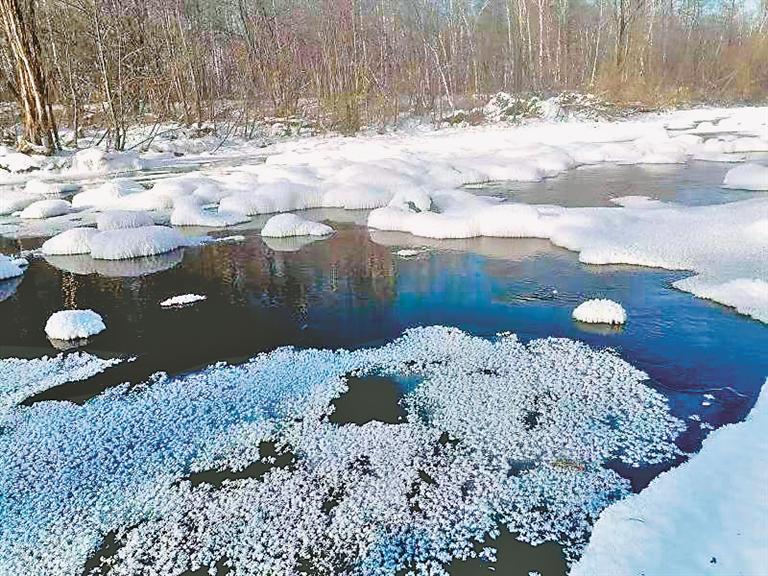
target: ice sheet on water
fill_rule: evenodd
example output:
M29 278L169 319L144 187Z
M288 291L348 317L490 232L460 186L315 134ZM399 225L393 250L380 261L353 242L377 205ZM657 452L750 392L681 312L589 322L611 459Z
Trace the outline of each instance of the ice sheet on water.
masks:
M176 378L159 375L137 389L116 388L80 406L48 402L17 411L0 439L0 493L4 494L4 521L0 526L0 571L20 574L76 574L106 534L117 530L119 549L113 558L111 574L179 573L213 565L225 557L238 574L299 574L302 566L313 565L338 574L391 574L408 567L419 573L438 573L450 558L467 556L475 543L503 524L529 542L559 540L572 555L583 545L591 523L608 504L628 493L628 482L603 465L616 458L632 466L667 461L678 453L673 441L684 425L670 415L665 398L644 383L647 377L614 354L564 339L537 340L525 345L509 334L490 341L445 327L409 329L401 338L379 348L345 351L279 349L238 366L219 364L198 373ZM327 418L333 400L346 390L345 376L370 374L415 376L422 381L403 401L409 417L401 424L336 425ZM226 480L220 488L183 481L192 472L216 468L242 470L261 457L257 446L268 439L296 455L293 467L272 469L258 479Z
M54 358L46 357L31 359L8 358L0 360L0 423L5 424L5 420L15 406L23 400L39 392L67 382L72 382L88 378L105 370L123 361L117 358L104 360L92 355L83 353L72 354L60 354Z

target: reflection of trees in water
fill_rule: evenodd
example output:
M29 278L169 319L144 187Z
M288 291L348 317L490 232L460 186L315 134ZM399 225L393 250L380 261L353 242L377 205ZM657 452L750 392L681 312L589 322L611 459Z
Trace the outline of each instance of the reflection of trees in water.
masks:
M242 244L211 246L200 251L196 257L190 257L181 270L186 274L203 278L221 286L221 293L228 295L232 304L272 306L286 305L303 314L317 301L348 300L348 305L374 300L382 303L389 302L394 298L394 267L389 249L372 243L364 229L343 229L328 239L305 245L301 250L293 252L272 249L256 237Z

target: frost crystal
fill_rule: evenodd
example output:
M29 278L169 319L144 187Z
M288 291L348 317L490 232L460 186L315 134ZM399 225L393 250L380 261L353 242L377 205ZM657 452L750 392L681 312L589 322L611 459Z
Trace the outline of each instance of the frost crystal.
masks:
M337 574L441 574L451 558L468 558L477 542L498 532L500 524L530 543L559 540L571 558L583 547L593 521L605 507L628 493L630 483L605 466L610 459L638 465L668 461L679 453L673 441L686 425L670 415L666 399L644 383L647 377L614 354L565 339L545 339L523 344L510 334L491 341L447 327L415 328L381 348L346 351L279 349L238 366L218 364L198 373L175 378L159 375L137 388L117 387L80 406L50 402L23 409L0 436L0 491L4 521L0 526L0 573L19 574L81 574L86 558L95 554L107 534L115 534L117 551L104 561L112 575L179 574L189 570L211 570L222 562L235 574L302 574L308 570ZM346 392L346 377L370 375L404 377L418 384L401 400L408 417L401 423L334 424L329 418L333 400ZM210 483L194 479L216 470L241 471L239 478ZM293 456L288 464L259 450L264 441ZM490 548L482 556L492 560Z

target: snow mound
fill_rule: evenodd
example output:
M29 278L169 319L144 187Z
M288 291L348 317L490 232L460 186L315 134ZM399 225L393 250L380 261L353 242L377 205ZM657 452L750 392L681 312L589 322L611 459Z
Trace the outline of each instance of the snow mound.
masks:
M72 228L61 233L45 241L42 246L42 252L46 255L62 255L87 254L91 252L90 241L95 235L99 234L98 230L91 228Z
M17 277L23 275L24 271L24 267L20 266L18 262L4 255L0 254L0 280L4 280Z
M752 163L748 163L733 168L726 173L723 184L724 188L742 189L760 191L768 190L768 167Z
M49 338L57 340L70 340L85 339L100 333L106 329L106 327L100 315L91 310L67 310L57 312L50 316L46 324L45 329L46 334Z
M101 213L96 218L96 223L98 230L102 231L153 226L154 222L153 218L147 213L142 211L128 211L114 210Z
M131 151L115 152L108 152L102 149L96 148L87 148L76 153L72 159L71 168L71 172L79 174L88 173L97 173L102 174L106 173L139 170L145 167L145 164L136 152Z
M608 574L663 576L670 574L760 575L765 573L768 536L768 500L764 492L768 481L768 444L764 441L768 428L768 382L765 382L756 405L743 423L731 424L712 433L704 442L701 451L684 464L661 475L642 491L609 507L601 514L582 558L572 569L571 576L590 576Z
M205 295L190 294L185 294L172 297L165 300L160 303L160 307L172 307L185 306L208 299Z
M50 199L46 200L41 200L34 202L26 207L20 214L20 218L25 219L40 219L64 215L69 213L72 209L72 205L67 201L59 199Z
M584 302L575 308L572 314L573 318L578 321L588 323L597 323L618 325L626 323L627 315L623 307L618 303L614 301L606 299L593 299Z
M261 231L261 235L267 237L282 238L296 236L325 236L333 233L333 228L324 224L307 220L296 215L287 213L273 216L267 221Z
M172 251L180 247L187 245L187 241L183 235L172 228L160 226L147 226L135 228L110 230L99 233L91 238L90 243L92 257L96 259L116 260L156 255Z
M43 196L35 194L31 195L23 191L0 191L0 216L12 214L15 212L23 210L31 204L35 202L43 199Z
M139 203L133 197L143 198L144 188L140 183L134 180L125 179L114 179L92 188L87 189L75 195L72 199L73 206L78 207L93 207L102 209L113 208L126 208L133 204Z
M174 201L174 208L170 220L171 224L175 226L225 227L249 221L249 217L239 212L229 212L220 210L216 213L205 210L195 202L187 199Z
M527 542L561 541L571 559L583 547L591 524L609 504L629 494L629 482L607 467L617 459L634 466L672 461L680 454L673 441L686 425L671 415L665 398L644 383L648 377L613 354L565 339L543 339L524 344L511 334L488 340L445 327L418 328L381 347L345 351L281 348L234 367L221 363L202 371L178 377L157 375L141 386L116 388L81 405L54 402L12 409L0 439L0 484L3 488L3 521L0 525L0 572L10 574L79 573L109 533L117 533L115 554L107 560L112 576L209 570L223 556L237 574L298 574L309 563L328 562L329 573L386 574L413 569L420 574L438 574L452 558L467 558L475 544L505 526ZM345 393L349 374L401 377L417 382L401 403L408 416L399 424L338 425L329 419L333 400ZM242 471L256 462L270 469L262 474L216 485L188 480L199 471ZM295 455L293 465L284 467L259 448L262 441Z
M60 196L63 190L63 186L61 184L53 182L49 182L37 179L31 179L25 184L24 192L32 196L51 197L56 197Z

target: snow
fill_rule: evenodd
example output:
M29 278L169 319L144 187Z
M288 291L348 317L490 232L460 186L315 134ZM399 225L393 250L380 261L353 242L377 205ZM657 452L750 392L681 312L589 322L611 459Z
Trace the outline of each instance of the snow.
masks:
M191 294L185 294L172 297L165 300L160 303L160 307L174 307L190 305L207 299L207 297L203 295Z
M48 255L60 255L87 254L91 252L90 243L91 239L99 233L96 229L90 228L72 228L57 235L44 242L42 246L42 253Z
M723 186L727 188L742 189L760 191L768 191L768 167L752 163L747 163L735 167L728 171L725 176Z
M261 235L267 237L282 238L296 236L324 236L334 233L331 227L321 223L310 221L293 214L279 214L270 218L265 224L261 231Z
M587 323L597 323L619 325L624 324L627 319L627 314L623 307L618 303L614 301L606 299L594 299L583 302L575 308L572 315L575 320Z
M43 199L43 196L35 194L29 194L23 191L14 191L2 190L0 193L0 216L4 215L8 215L24 209L31 204L35 202Z
M396 256L397 255L403 258L411 258L417 256L422 253L422 250L412 249L401 249L396 252Z
M21 276L24 272L24 267L20 266L18 262L0 253L0 280L4 280Z
M142 169L146 165L136 152L131 151L117 152L108 152L99 148L92 147L77 152L72 159L70 172L76 174L89 174L91 173L102 174L138 170Z
M757 403L744 422L726 426L714 432L705 440L701 451L684 464L659 476L643 491L616 503L601 513L583 557L573 568L570 576L589 576L615 574L630 576L665 576L669 574L699 574L757 576L765 574L768 557L768 499L765 492L768 481L768 444L764 441L768 428L768 381L763 387Z
M67 310L56 312L49 318L45 326L45 331L47 336L52 339L61 340L71 340L84 339L100 333L106 329L106 327L100 315L91 310Z
M181 199L174 202L174 208L170 218L171 225L177 226L225 227L249 221L249 217L237 212L230 212L223 210L216 212L205 210L195 202L188 199Z
M154 226L154 221L150 214L140 211L130 211L112 210L101 213L96 216L96 224L99 231L134 228L150 226Z
M157 198L147 192L139 182L124 178L110 180L98 186L87 189L75 195L72 200L73 206L78 207L92 207L102 209L145 210L163 209L168 207L168 201L164 198Z
M134 228L111 230L101 232L90 239L91 253L92 257L96 259L116 260L149 256L172 251L180 247L187 245L187 241L183 235L172 228L160 226L147 226Z
M34 202L26 207L20 214L20 218L25 219L43 219L68 214L72 209L72 205L67 201L59 199L48 199Z
M633 465L669 462L680 454L673 441L686 425L671 415L665 398L645 384L648 377L611 352L566 339L546 339L523 343L509 333L490 340L445 327L416 328L384 346L345 351L281 348L234 367L221 363L199 372L176 377L156 375L142 385L117 387L80 405L53 401L11 409L0 437L0 487L4 496L0 540L0 572L9 574L78 573L109 532L117 532L116 552L110 561L110 574L171 573L208 569L225 556L233 574L298 574L312 542L312 559L365 574L396 573L410 567L420 574L442 574L445 561L468 557L475 543L496 534L501 524L527 542L561 541L571 559L583 546L591 524L605 507L629 493L629 482L607 467L617 460ZM407 416L400 424L337 425L329 420L333 401L347 390L346 377L374 374L415 379L418 385L401 400ZM189 474L209 470L242 470L256 462L275 462L259 452L262 440L296 455L292 467L274 467L259 477L224 482L221 486L188 482Z
M0 424L4 422L13 407L26 398L42 391L64 383L86 379L107 369L121 362L118 358L104 360L92 355L83 353L73 353L50 358L46 356L41 358L29 359L8 358L0 359Z

